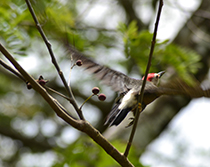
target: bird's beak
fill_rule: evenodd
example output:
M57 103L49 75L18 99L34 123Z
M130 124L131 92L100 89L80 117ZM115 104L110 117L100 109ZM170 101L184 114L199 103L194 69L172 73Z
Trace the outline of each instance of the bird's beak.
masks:
M158 73L160 79L162 76L165 72L166 71L162 71Z

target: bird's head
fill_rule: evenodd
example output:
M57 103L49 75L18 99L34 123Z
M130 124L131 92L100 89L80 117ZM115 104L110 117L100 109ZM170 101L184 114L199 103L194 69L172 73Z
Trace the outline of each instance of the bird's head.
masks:
M147 76L147 81L152 82L154 85L158 85L160 79L165 72L166 71L162 71L158 73L149 73ZM142 81L144 78L143 76Z

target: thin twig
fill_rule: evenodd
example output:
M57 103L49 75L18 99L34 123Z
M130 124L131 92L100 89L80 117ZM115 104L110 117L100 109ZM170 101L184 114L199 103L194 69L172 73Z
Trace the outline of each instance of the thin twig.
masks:
M71 88L70 90L66 81L62 71L61 71L59 66L54 55L53 50L52 52L52 47L45 34L41 27L41 26L37 18L35 13L29 0L25 0L29 10L33 18L37 28L45 43L47 47L51 57L52 62L54 65L64 85L67 91L68 95L72 100L71 99L71 103L74 107L78 114L80 118L80 119L84 120L84 117L81 110L79 108L77 104L73 94L71 90Z
M81 110L82 108L87 101L92 97L95 95L93 94L87 98L82 104L80 107Z
M141 89L140 94L140 96L138 98L138 103L142 104L143 98L144 90L146 83L147 75L148 75L151 64L152 56L154 51L156 40L156 38L158 27L159 22L162 9L163 4L163 0L160 0L159 3L158 13L157 14L155 26L154 30L153 37L151 44L151 48L150 50L148 62L146 70L145 75ZM138 121L141 111L139 111L139 107L137 107L135 117L134 123L130 136L126 149L124 153L124 156L127 157L129 153L130 148L133 140L136 129L138 122Z
M11 72L19 78L25 82L27 82L25 78L15 69L9 65L4 61L1 59L0 60L0 64L5 68ZM71 102L71 99L68 97L59 92L55 91L55 90L45 85L43 87L48 90L66 99Z
M62 97L71 102L71 99L70 98L55 90L45 85L43 87L47 90L48 90Z
M25 82L26 82L25 78L16 70L5 62L1 59L0 60L0 64L5 68L11 72L19 78L23 80Z
M23 76L15 69L9 65L4 61L1 59L0 60L0 64L5 68L11 72L19 78L25 82L27 82ZM55 90L45 85L43 87L48 90L62 97L71 102L71 99L68 97L59 92L55 91Z

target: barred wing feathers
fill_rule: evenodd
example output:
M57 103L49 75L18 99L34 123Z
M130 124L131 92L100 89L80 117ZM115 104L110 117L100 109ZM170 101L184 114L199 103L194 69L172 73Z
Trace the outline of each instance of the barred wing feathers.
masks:
M104 66L100 65L88 58L87 58L77 51L71 49L70 53L73 59L73 61L81 60L82 62L82 67L84 68L91 73L99 80L103 82L105 84L109 86L115 91L121 93L126 92L134 86L140 82L140 80L134 79L129 77L122 73L109 68Z

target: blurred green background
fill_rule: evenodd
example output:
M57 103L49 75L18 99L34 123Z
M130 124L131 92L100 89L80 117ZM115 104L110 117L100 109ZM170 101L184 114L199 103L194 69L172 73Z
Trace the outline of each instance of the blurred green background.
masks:
M96 0L87 1L83 0L58 1L54 0L36 1L31 2L41 25L52 46L54 52L61 68L68 80L71 63L67 50L63 44L66 40L81 52L102 64L136 78L141 78L145 71L151 42L158 1L154 0L147 1L131 0L110 0L106 1ZM26 84L2 67L0 69L0 166L7 167L14 166L21 167L40 166L44 167L53 166L110 167L119 165L87 136L74 129L58 117L40 95L33 91L26 88ZM208 167L210 151L210 144L200 148L198 143L205 143L202 139L210 140L208 132L204 127L209 127L207 114L209 99L202 99L196 103L204 107L197 107L199 113L195 114L192 109L196 107L190 98L179 96L175 97L162 97L148 107L141 116L129 158L135 166L175 167L179 166ZM185 1L165 0L158 32L158 36L150 72L166 71L162 81L170 80L172 76L179 76L188 83L192 83L196 79L204 84L208 83L210 58L209 37L210 15L209 17L210 4L209 0ZM16 0L0 1L0 41L27 71L36 79L41 75L50 81L47 85L66 95L65 90L50 59L47 49L35 25L24 1ZM101 102L94 96L83 108L85 118L91 123L123 153L131 128L125 128L128 120L118 127L106 128L103 123L112 106L117 95L109 88L103 85L79 67L75 67L72 72L71 79L71 85L77 101L81 105L86 98L91 95L91 89L97 85L107 97L106 102ZM75 112L66 100L52 94L71 114L76 116ZM180 135L187 126L186 131L190 131L201 140L191 140ZM190 103L189 111L181 110ZM183 120L180 126L175 126L180 122L177 120ZM0 53L0 58L5 59Z

